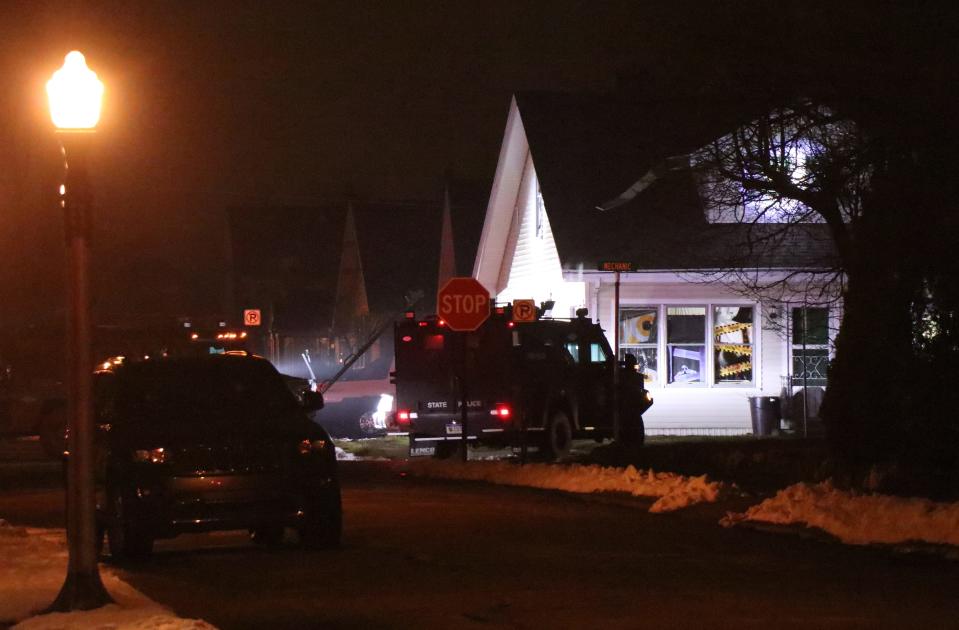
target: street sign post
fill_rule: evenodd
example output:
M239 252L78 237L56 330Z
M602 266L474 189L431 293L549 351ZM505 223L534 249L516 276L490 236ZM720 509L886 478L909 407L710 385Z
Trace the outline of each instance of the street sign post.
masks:
M490 296L486 288L473 277L453 277L440 289L437 299L437 316L445 321L451 330L463 332L475 331L490 315Z
M614 439L618 441L620 437L619 383L620 379L619 365L620 341L620 295L621 273L628 273L635 270L634 264L630 261L599 261L598 270L614 273L614 308L613 321L614 335L613 350L614 354L613 371L614 380L613 401Z
M245 309L243 315L244 325L249 326L260 326L262 321L261 315L261 311L258 309Z
M453 277L439 291L437 297L437 314L451 330L460 332L460 340L462 344L462 361L460 374L461 448L461 456L464 462L468 460L468 401L467 356L468 348L467 337L468 333L476 330L490 316L490 296L486 288L473 277Z

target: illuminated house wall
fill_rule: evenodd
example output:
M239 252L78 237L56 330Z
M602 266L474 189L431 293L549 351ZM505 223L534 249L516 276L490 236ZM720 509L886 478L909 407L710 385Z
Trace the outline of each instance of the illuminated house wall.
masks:
M482 282L498 302L510 302L515 299L533 299L539 302L554 300L553 315L559 317L571 316L578 307L585 305L585 284L564 279L561 265L544 201L542 197L533 159L523 133L522 124L514 107L511 111L503 146L474 269L474 276Z
M801 292L786 290L775 299L761 300L727 284L712 281L709 271L735 256L740 236L735 225L716 226L704 210L691 177L656 184L630 204L606 213L595 207L623 191L646 170L643 151L674 141L670 136L659 137L633 118L631 133L617 134L614 116L603 110L596 125L574 119L576 114L590 115L593 99L584 99L565 111L562 97L555 101L538 95L526 101L518 96L511 105L473 273L501 301L523 298L556 300L553 317L568 317L581 305L602 325L612 346L615 327L620 326L620 357L628 351L638 358L656 402L645 418L649 433L738 434L752 431L748 398L759 395L792 396L802 382L815 387L825 385L823 370L830 353L830 339L811 325L807 343L799 345L793 315L802 304ZM770 245L755 273L768 281L784 277L811 263L823 248L812 226L809 233ZM619 323L614 316L614 274L598 270L600 260L629 260L637 271L621 274ZM813 320L837 328L839 312L835 310L810 313ZM805 381L796 377L812 364ZM596 139L605 132L614 139Z

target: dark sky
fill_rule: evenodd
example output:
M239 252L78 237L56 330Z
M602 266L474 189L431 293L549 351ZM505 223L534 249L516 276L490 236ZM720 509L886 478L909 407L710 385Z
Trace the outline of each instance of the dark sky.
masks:
M519 2L77 2L4 2L0 8L0 70L7 86L0 93L0 243L6 263L0 270L0 315L7 323L27 313L57 309L61 301L62 230L52 194L58 182L57 148L48 121L43 84L71 48L81 49L108 89L93 170L97 195L97 265L101 310L215 310L226 269L225 208L232 204L275 203L308 204L341 197L349 190L369 199L438 199L444 170L490 185L511 92L529 89L610 90L623 73L639 74L651 93L723 78L741 85L790 69L834 59L850 64L902 58L897 20L847 5L842 14L807 3L799 14L793 3ZM124 291L151 296L126 300ZM850 55L850 51L874 51L876 56ZM934 9L924 15L935 23Z

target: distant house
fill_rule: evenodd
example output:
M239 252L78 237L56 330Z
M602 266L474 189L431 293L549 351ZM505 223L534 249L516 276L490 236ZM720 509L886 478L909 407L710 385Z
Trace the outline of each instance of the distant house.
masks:
M834 264L832 245L823 225L807 224L776 233L783 226L722 223L723 217L705 209L694 173L683 167L684 157L731 130L738 120L736 113L689 103L643 101L596 95L518 93L512 101L472 274L502 303L519 298L554 301L553 317L570 317L582 306L604 326L612 346L618 334L620 359L628 352L638 357L656 403L646 416L648 433L738 434L751 432L749 397L764 395L784 396L784 403L794 399L800 387L824 387L832 335L839 314L835 308L807 306L800 294L787 289L774 298L756 296L719 271L736 268L746 277L780 279ZM620 274L603 262L625 263ZM620 283L618 310L615 299L617 277Z
M416 308L432 312L440 263L444 204L439 198L436 202L402 201L344 201L305 206L239 206L228 209L232 249L235 311L257 307L263 314L263 324L256 332L259 350L285 373L302 377L309 376L302 354L308 351L318 377L329 376L367 337L376 324L402 311L406 298L418 290L424 294ZM475 204L458 203L455 195L451 207L456 234L455 244L462 251L473 251L483 211ZM392 336L388 331L357 365L350 377L386 378L392 358Z

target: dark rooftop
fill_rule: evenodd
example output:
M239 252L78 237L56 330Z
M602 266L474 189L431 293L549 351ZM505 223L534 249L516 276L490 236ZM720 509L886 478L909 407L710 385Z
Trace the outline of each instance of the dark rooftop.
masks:
M424 291L424 297L418 309L431 311L434 307L439 258L443 202L440 198L435 202L338 201L310 206L241 206L228 209L231 236L237 300L269 299L275 303L278 329L306 331L329 325L333 312L347 210L352 205L369 306L373 314L384 314L403 308L405 296L415 290ZM451 193L451 212L458 274L470 275L486 204L469 197L461 202Z
M674 156L686 155L726 134L765 106L754 102L738 102L701 98L661 101L621 95L532 92L515 95L563 267L594 269L599 260L628 260L641 269L699 269L735 266L770 267L829 266L833 254L832 244L825 226L809 224L783 231L783 225L708 224L691 171L670 171L630 201L606 212L596 208L620 195L650 170Z

